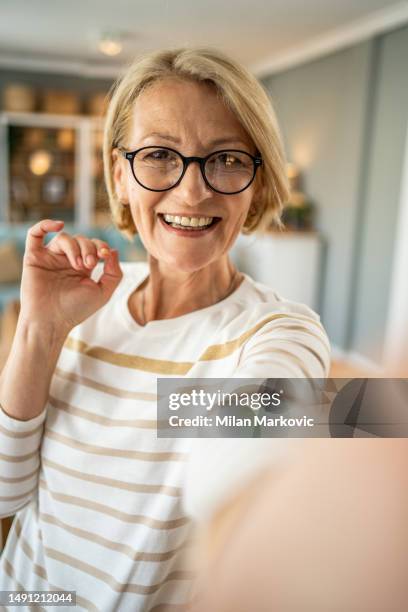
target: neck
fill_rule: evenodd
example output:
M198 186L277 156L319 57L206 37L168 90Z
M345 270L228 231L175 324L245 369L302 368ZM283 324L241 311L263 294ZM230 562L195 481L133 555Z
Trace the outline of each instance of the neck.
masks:
M203 268L192 271L177 270L170 266L166 265L149 255L148 260L150 271L149 276L145 282L133 296L140 305L137 310L141 315L143 324L153 320L172 318L213 305L226 297L239 285L243 277L231 262L227 255Z

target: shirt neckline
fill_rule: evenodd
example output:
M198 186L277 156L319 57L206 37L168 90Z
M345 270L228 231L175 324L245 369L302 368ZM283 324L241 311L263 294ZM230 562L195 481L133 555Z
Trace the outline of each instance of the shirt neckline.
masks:
M246 289L250 279L246 273L242 273L244 277L240 284L231 294L214 304L184 314L177 317L150 321L145 325L141 325L134 319L129 310L128 301L131 295L145 280L148 276L150 272L148 265L146 263L143 272L135 283L135 277L131 277L131 280L122 295L120 301L120 309L128 329L132 331L150 330L153 329L163 331L173 331L175 327L181 326L190 321L198 317L206 316L216 310L222 309L231 302L237 300Z

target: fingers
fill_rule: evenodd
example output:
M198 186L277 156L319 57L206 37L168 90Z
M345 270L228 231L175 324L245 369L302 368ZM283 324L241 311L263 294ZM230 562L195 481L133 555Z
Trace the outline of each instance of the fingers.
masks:
M77 263L77 259L81 257L81 251L79 245L75 239L71 236L65 232L61 232L60 234L51 240L48 246L49 250L55 253L60 254L64 254L68 258L69 262L73 268L79 270L83 267Z
M91 239L77 234L74 238L79 246L80 252L77 256L77 265L88 270L92 270L98 262L98 258L104 258L110 255L110 246L105 242L98 239Z
M98 258L105 258L110 256L110 246L105 242L98 239L91 239L80 235L72 236L64 232L62 232L49 243L48 247L52 252L60 254L65 254L73 268L77 270L82 270L90 272L98 262Z
M109 256L111 251L111 249L108 244L102 240L96 239L92 239L92 242L96 245L98 257L100 258L104 258Z
M119 254L117 249L111 249L110 256L105 260L103 273L98 282L105 299L109 299L109 298L118 285L122 278L123 274L119 264Z
M44 238L47 233L52 232L57 232L63 228L64 222L49 219L45 219L37 223L28 230L26 238L26 251L34 251L39 249L44 246Z

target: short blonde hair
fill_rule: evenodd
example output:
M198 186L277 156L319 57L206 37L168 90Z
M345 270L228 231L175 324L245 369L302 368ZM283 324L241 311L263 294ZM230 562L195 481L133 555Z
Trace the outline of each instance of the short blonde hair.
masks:
M285 159L280 133L275 114L267 94L257 79L239 64L216 50L199 48L183 48L172 50L164 50L148 54L135 61L121 78L112 87L105 125L103 150L105 178L113 221L119 230L130 239L137 233L129 206L124 206L118 199L114 187L112 151L115 147L124 146L130 129L133 108L135 100L148 86L161 79L178 78L213 84L222 100L235 115L252 140L263 160L263 165L258 176L259 196L253 200L241 233L249 234L258 229L263 229L272 224L279 228L283 227L280 219L283 207L289 195Z

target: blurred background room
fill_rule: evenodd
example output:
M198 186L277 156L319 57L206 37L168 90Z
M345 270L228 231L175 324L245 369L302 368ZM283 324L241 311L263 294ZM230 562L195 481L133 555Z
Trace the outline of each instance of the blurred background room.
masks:
M288 172L292 193L283 215L287 230L239 237L232 256L242 271L271 286L287 298L306 303L320 314L333 348L332 377L408 376L408 3L385 0L209 0L194 2L186 0L124 0L50 1L0 0L0 308L1 314L0 369L10 348L19 308L19 286L26 229L37 220L48 217L65 220L67 230L105 239L120 250L122 261L144 260L146 254L140 241L127 242L111 224L104 185L101 150L106 96L116 77L138 55L151 49L189 45L215 46L240 61L259 78L270 95L280 123L288 159ZM11 518L3 521L3 538L7 533Z
M18 311L19 282L26 229L42 217L64 219L68 230L106 239L121 252L121 260L133 261L145 259L144 249L137 237L132 244L121 237L111 225L104 186L101 150L106 96L114 80L131 60L146 50L187 45L213 46L223 50L248 67L262 81L275 106L286 149L292 194L283 215L287 230L240 237L232 253L241 270L270 285L287 298L306 303L319 313L333 345L332 376L406 376L408 371L408 69L408 2L396 3L392 0L229 0L207 0L203 3L184 0L130 0L71 2L0 0L0 260L1 366L9 348Z

